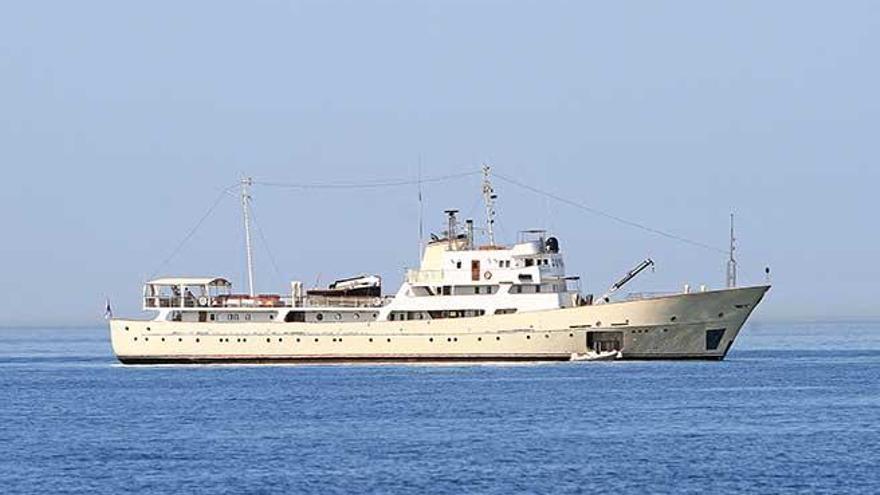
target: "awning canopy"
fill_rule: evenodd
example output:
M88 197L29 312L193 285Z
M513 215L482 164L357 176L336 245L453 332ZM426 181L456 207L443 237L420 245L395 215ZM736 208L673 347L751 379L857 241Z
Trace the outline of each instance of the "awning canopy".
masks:
M175 286L185 285L190 286L202 286L225 287L231 287L232 284L224 278L220 277L165 277L156 279L147 282L148 285Z

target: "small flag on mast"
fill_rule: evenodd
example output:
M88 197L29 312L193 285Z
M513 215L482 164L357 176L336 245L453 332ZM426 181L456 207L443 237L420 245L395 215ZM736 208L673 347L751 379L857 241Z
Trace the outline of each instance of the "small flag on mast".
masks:
M106 301L104 315L105 320L110 320L113 316L111 304L109 298L107 298Z

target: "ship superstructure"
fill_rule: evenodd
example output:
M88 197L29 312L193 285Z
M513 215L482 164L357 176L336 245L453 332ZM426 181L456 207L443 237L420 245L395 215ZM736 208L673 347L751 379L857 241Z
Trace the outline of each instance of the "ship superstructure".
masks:
M418 268L407 270L402 284L393 296L383 295L381 277L365 274L338 280L324 288L305 289L302 282L292 281L289 294L259 294L254 292L250 233L246 233L249 282L248 294L236 293L224 277L162 277L145 283L143 309L155 313L150 320L112 319L110 325L114 352L123 363L226 362L566 360L610 352L623 359L723 359L740 329L769 286L764 286L660 295L617 301L611 295L654 261L646 260L598 299L581 293L579 277L567 276L560 240L542 230L522 231L515 245L497 245L493 231L496 198L487 167L484 171L483 192L487 213L484 243L478 244L472 219L460 224L457 210L446 210L446 230L440 235L433 235L424 247ZM242 182L242 202L247 230L250 179Z

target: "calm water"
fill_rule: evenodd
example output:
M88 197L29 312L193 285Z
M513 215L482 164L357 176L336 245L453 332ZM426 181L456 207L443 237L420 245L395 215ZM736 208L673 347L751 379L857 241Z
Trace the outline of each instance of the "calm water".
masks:
M417 493L740 492L789 493L801 492L878 493L880 484L880 322L751 325L724 362L644 362L485 366L296 366L122 367L112 359L105 329L0 330L0 480L3 493L47 492L374 493L401 492Z

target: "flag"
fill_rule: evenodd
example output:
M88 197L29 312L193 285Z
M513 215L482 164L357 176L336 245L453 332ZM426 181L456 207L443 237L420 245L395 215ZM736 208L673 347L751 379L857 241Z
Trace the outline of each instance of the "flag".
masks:
M105 306L104 315L105 320L110 320L113 316L111 305L109 298L107 298Z

